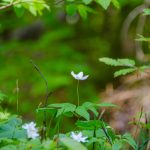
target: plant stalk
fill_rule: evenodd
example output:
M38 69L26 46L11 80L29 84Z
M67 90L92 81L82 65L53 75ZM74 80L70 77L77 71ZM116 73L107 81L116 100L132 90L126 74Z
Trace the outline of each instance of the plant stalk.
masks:
M77 105L79 106L80 105L79 94L79 79L77 82Z

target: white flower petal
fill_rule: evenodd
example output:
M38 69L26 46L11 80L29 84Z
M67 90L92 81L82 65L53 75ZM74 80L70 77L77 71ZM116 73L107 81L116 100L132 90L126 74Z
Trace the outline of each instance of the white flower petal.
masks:
M71 74L76 80L77 78L77 76L72 70Z
M38 129L35 127L37 125L33 122L29 122L31 123L25 124L21 127L27 131L27 137L30 138L34 139L38 137L39 137Z
M87 79L89 75L87 75L83 77L82 76L81 80L86 80Z
M79 138L82 138L82 132L79 132L78 135Z
M71 136L70 137L79 142L83 142L83 143L88 141L86 139L89 137L83 137L82 132L80 132L77 134L76 134L73 132L71 132Z
M76 74L72 71L71 70L71 74L75 79L80 80L86 80L87 79L89 75L83 76L84 75L83 72L78 72L80 73Z
M79 80L82 79L83 75L83 72L79 72L77 75L77 76Z

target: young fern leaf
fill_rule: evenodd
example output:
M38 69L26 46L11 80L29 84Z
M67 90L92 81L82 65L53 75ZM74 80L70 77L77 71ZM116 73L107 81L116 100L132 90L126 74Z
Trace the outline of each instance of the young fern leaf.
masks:
M118 77L119 76L128 74L133 72L137 70L136 68L129 68L125 69L122 69L118 71L117 70L114 74L114 77Z
M144 72L146 68L147 69L150 69L150 66L148 66L144 65L144 66L139 67L139 71Z
M144 15L150 15L150 9L148 8L147 8L143 10Z
M135 40L138 41L149 42L150 40L150 38L149 37L145 37L142 35L138 34L137 36L139 37Z
M113 66L121 66L130 67L134 67L135 65L135 61L131 59L114 59L106 57L102 57L104 58L101 58L98 60L108 65Z

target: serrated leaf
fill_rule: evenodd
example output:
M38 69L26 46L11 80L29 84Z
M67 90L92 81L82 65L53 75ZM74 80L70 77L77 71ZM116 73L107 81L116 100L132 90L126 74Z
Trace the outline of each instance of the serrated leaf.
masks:
M105 103L96 104L96 106L101 107L117 107L117 105L111 103L107 103L103 102Z
M125 69L122 69L118 71L117 70L114 74L114 77L118 77L119 76L128 74L133 72L137 70L136 68L129 68Z
M120 150L122 147L122 141L116 140L112 146L112 150Z
M138 34L138 39L137 37L136 41L140 41L149 42L150 40L150 38L149 37L145 37L142 35Z
M12 118L10 118L6 121L2 123L0 123L0 138L6 137L7 138L11 138L9 139L13 138L18 139L22 138L26 138L26 131L24 129L20 128L21 124L22 124L22 120L20 118L16 118L14 115Z
M56 104L51 104L47 106L49 107L57 110L57 114L56 117L57 117L63 114L70 112L74 112L76 108L77 107L73 104L69 103L60 103Z
M118 0L112 0L113 5L117 8L119 9L120 8L120 4L119 4Z
M87 150L87 148L80 143L70 138L66 138L68 137L64 138L61 138L59 139L63 144L64 145L66 146L68 150Z
M132 145L132 148L136 150L137 149L137 145L135 141L131 135L127 133L125 134L124 134L122 138L123 138L123 140L129 144L131 147Z
M49 10L49 7L44 0L34 0L30 2L27 0L22 0L22 4L21 2L22 7L24 7L26 9L35 16L38 14L41 15L43 10L45 9Z
M102 127L102 125L100 124L102 124L100 120L92 120L88 121L77 121L76 123L77 127L87 130L92 130L97 129Z
M146 15L150 15L150 9L148 8L147 8L143 10L145 16Z
M78 7L78 11L80 15L83 19L86 19L87 17L87 11L86 6L82 5L83 4L78 5L77 9Z
M84 4L88 5L89 4L93 1L91 0L82 0Z
M14 145L9 145L1 147L1 150L17 150L17 147Z
M23 15L25 11L25 10L22 6L21 4L17 4L15 5L14 6L14 10L17 16L19 17L23 16Z
M76 13L77 9L76 5L72 4L70 4L66 6L66 10L68 15L72 16Z
M86 102L81 105L83 106L88 110L92 111L95 116L97 117L99 113L98 112L95 107L95 104L90 102Z
M102 57L104 58L101 58L98 60L108 65L115 66L120 66L133 67L135 66L135 61L131 59L125 59L127 58L123 59L114 59L106 57Z
M4 100L7 96L5 94L0 91L0 102Z
M105 57L101 58L98 60L108 65L115 66L121 65L119 64L118 64L117 60L110 58Z
M4 2L11 3L15 0L2 0Z
M77 114L82 117L86 119L86 120L90 120L90 116L88 112L84 106L78 106L75 111L76 113Z
M143 72L145 69L150 69L150 66L145 65L140 67L139 66L139 70Z
M97 3L101 5L104 9L107 9L109 7L111 0L96 0Z

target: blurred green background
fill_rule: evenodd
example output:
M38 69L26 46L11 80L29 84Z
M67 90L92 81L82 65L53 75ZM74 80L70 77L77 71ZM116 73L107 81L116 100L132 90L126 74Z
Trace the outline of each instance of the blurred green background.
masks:
M65 12L63 8L52 6L50 12L45 11L42 16L33 16L27 12L23 17L17 17L14 12L10 9L0 12L0 86L0 90L8 96L6 101L3 103L3 107L7 109L10 112L16 112L16 99L17 101L16 85L17 79L19 86L19 114L24 116L25 118L29 119L33 118L36 109L41 101L43 103L45 96L45 85L43 80L30 62L31 59L40 68L48 82L49 90L52 94L47 103L68 102L76 103L77 98L76 93L76 87L77 81L71 76L70 72L73 71L76 73L82 71L89 76L88 80L80 82L80 99L83 101L87 101L100 102L100 91L104 88L107 83L112 81L113 79L112 69L102 64L97 60L101 57L134 57L134 50L131 52L123 52L121 42L120 33L122 28L123 22L127 16L132 10L143 2L142 0L120 0L121 9L117 9L112 6L106 11L99 6L95 5L92 6L97 13L88 15L88 19L83 20L77 15L73 17L69 17ZM132 25L131 32L134 33L133 40L135 37L135 26L137 22L136 18ZM130 42L134 44L134 40Z

